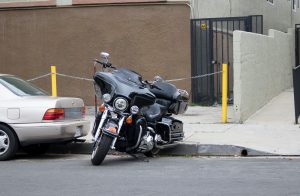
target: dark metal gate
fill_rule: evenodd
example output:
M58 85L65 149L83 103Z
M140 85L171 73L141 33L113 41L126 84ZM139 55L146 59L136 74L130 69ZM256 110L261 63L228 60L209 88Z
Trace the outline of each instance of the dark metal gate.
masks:
M295 67L293 70L293 76L294 94L295 113L295 120L296 124L298 124L298 120L300 113L300 24L299 24L295 26Z
M259 15L254 16L240 17L219 18L197 19L191 19L191 32L192 72L192 76L202 75L221 71L221 66L223 63L227 63L229 67L228 73L229 75L228 93L229 97L229 103L233 101L233 69L232 65L233 59L233 30L239 30L263 34L263 16ZM205 105L213 105L216 101L220 103L221 99L221 74L216 74L216 75L208 77L192 79L192 102L195 103Z

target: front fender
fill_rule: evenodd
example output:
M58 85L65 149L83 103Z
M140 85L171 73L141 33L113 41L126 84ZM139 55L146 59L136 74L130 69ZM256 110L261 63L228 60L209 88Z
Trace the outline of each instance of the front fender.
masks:
M108 136L116 138L119 135L121 127L122 127L125 117L123 117L117 120L115 119L108 119L106 124L103 127L103 134L108 135Z

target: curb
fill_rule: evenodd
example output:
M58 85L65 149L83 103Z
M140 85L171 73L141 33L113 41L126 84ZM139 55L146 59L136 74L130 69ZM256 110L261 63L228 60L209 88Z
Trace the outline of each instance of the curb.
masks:
M167 149L166 149L160 153L165 155L184 156L244 156L242 157L251 156L272 156L277 155L266 152L259 151L252 149L244 147L231 145L226 145L204 144L191 144L183 143L173 148Z
M259 151L252 149L244 147L231 145L224 145L202 144L181 143L176 146L172 148L161 150L159 154L169 156L246 156L278 156L278 154L274 154L266 152ZM47 153L56 154L91 154L92 150L92 143L79 143L59 144L55 144L51 145Z

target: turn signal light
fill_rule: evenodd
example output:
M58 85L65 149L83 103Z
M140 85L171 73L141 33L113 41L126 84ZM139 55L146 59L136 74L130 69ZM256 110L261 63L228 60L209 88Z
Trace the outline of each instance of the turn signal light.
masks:
M131 116L129 116L128 118L127 116L126 123L128 124L132 124L133 120Z
M105 111L105 107L103 103L99 108L99 111L103 113Z
M107 130L112 133L116 133L117 132L116 128L112 127L109 127Z
M48 109L44 115L43 118L43 120L61 120L65 118L65 116L64 109L60 108L56 108L52 109Z

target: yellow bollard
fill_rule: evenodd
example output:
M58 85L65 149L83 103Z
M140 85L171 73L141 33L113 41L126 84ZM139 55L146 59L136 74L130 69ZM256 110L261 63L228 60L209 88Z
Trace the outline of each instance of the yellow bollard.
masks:
M51 77L52 91L52 96L55 97L57 96L57 91L56 76L56 66L51 66Z
M227 64L223 64L222 67L222 123L227 123L227 105L228 89L228 66Z

